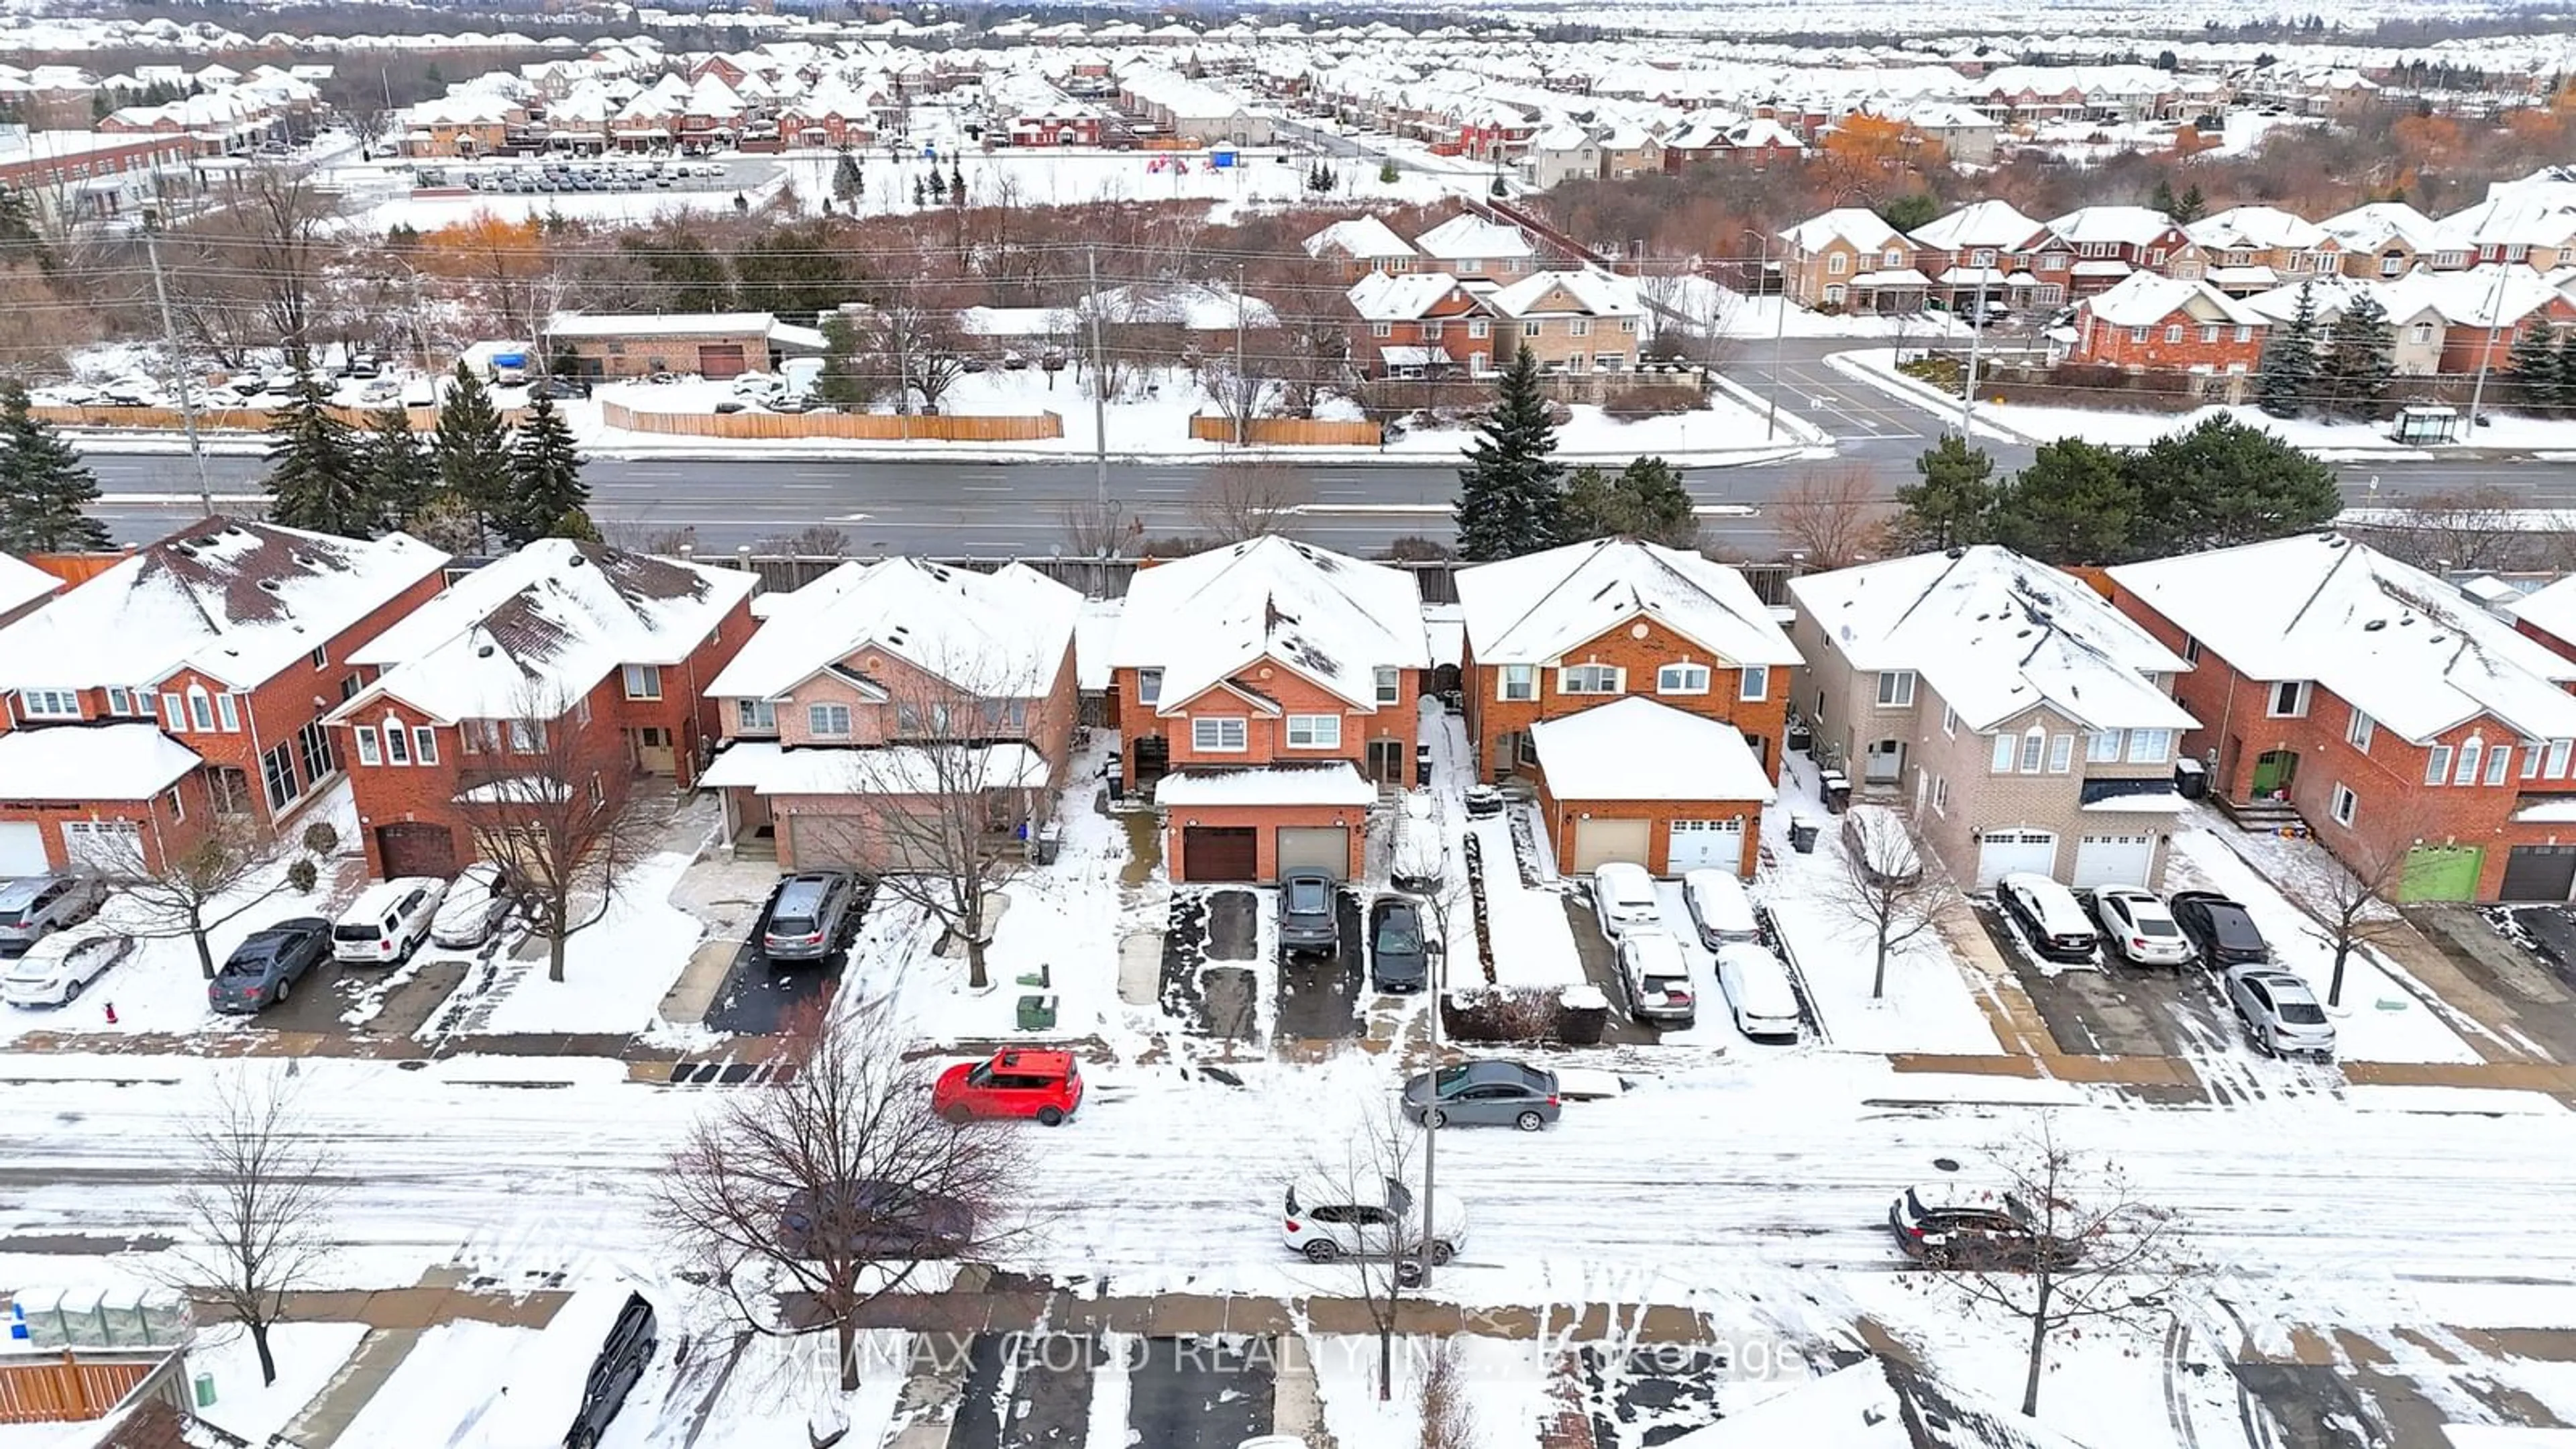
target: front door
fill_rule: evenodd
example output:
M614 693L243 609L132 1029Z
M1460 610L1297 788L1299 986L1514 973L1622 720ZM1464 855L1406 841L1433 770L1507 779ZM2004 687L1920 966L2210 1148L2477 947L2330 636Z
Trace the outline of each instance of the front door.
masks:
M2256 799L2268 798L2277 793L2285 795L2295 775L2297 762L2297 753L2287 750L2272 750L2257 757L2251 781L2251 796Z
M1369 777L1375 782L1402 785L1404 781L1407 752L1403 741L1388 739L1369 741L1367 753L1367 768Z
M1899 739L1890 738L1872 741L1867 747L1865 760L1864 781L1870 783L1890 783L1900 779L1903 768L1904 742Z
M634 731L637 767L648 774L668 775L675 773L675 755L672 732L665 728L646 726Z

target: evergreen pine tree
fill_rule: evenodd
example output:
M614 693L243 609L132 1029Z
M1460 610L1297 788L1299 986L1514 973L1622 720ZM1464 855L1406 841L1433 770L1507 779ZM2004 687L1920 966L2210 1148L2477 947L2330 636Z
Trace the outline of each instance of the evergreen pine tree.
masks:
M961 168L952 159L952 168L948 183L948 191L949 201L952 206L961 208L965 206L967 201L967 191Z
M2546 327L2530 326L2519 329L2512 340L2505 375L2515 399L2534 410L2552 410L2560 403L2562 396L2563 367L2561 358Z
M586 508L589 494L581 475L582 462L568 424L549 398L541 394L532 401L520 425L510 463L513 490L509 509L495 521L501 538L511 549L554 534L570 515L579 515Z
M2329 350L2323 361L2323 391L2332 414L2364 420L2378 418L2394 376L2392 328L2385 309L2373 292L2359 290L2328 330Z
M106 527L82 511L100 495L95 479L50 425L31 416L27 391L14 381L0 381L0 435L5 435L6 453L0 453L0 551L18 555L105 549L111 541Z
M2304 413L2317 401L2320 367L2312 284L2304 283L2299 287L2294 314L2289 321L2274 328L2257 369L2256 400L2262 411L2274 417L2289 418Z
M1559 543L1564 523L1563 465L1552 459L1557 439L1540 383L1535 352L1523 347L1499 378L1496 402L1478 423L1478 436L1460 473L1460 490L1455 509L1460 558L1480 562L1504 559L1545 549Z
M438 482L437 470L421 437L411 429L408 411L397 404L370 415L368 429L359 442L359 466L365 492L374 509L378 531L409 528L422 512Z
M471 515L477 550L488 546L489 537L502 514L510 508L512 484L510 439L483 383L460 360L440 411L431 446L441 491L452 502L445 512Z
M1919 455L1915 467L1922 481L1897 490L1895 498L1901 510L1891 529L1909 548L1940 549L1988 541L1997 492L1990 454L1972 447L1957 433L1945 433L1934 447Z
M270 425L268 490L271 494L270 519L285 526L352 537L373 537L378 519L362 474L354 431L331 411L323 382L298 359L299 380L289 403L278 411Z
M2206 201L2198 185L2194 183L2188 186L2178 199L2171 213L2174 221L2181 226L2200 220L2206 213Z
M2159 177L2152 190L2148 205L2153 210L2171 217L2180 205L2168 180Z
M2572 337L2557 347L2555 357L2558 375L2558 398L2561 412L2572 401L2576 401L2576 337Z
M833 196L845 202L851 201L864 194L863 176L855 154L845 147L840 153L835 166L832 188Z

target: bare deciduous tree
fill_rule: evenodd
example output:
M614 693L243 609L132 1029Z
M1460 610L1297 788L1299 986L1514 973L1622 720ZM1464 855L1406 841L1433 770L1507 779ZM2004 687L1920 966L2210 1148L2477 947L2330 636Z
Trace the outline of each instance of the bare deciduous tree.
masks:
M1230 427L1236 442L1248 440L1251 421L1275 413L1287 391L1282 383L1266 371L1271 363L1255 356L1239 367L1231 352L1209 356L1199 367L1199 383Z
M1425 1364L1417 1395L1420 1424L1420 1449L1473 1449L1476 1441L1475 1418L1467 1390L1457 1339L1442 1339Z
M1735 351L1725 329L1736 302L1734 295L1710 281L1678 270L1652 272L1637 279L1638 294L1652 315L1652 336L1640 353L1643 360L1693 363L1713 370L1731 359Z
M888 299L885 303L834 319L827 329L839 354L824 385L824 392L847 405L863 405L891 397L898 412L936 414L942 399L965 372L970 342L964 332L957 308L943 296L916 286Z
M659 1215L753 1331L783 1337L826 1331L836 1334L844 1392L858 1388L857 1336L867 1305L904 1288L926 1259L987 1255L1023 1230L1004 1215L1021 1197L1026 1165L1020 1137L1005 1123L945 1120L933 1107L931 1067L906 1055L907 1041L894 1017L877 1006L848 1011L817 1001L797 1010L782 1040L783 1058L795 1068L732 1095L695 1126L658 1188Z
M1191 498L1192 521L1218 544L1233 544L1265 536L1291 533L1301 510L1313 501L1313 491L1302 472L1286 464L1232 461L1208 467Z
M2348 960L2355 950L2402 924L2392 902L2401 892L2415 838L2402 835L2375 838L2344 830L2329 862L2292 892L2313 919L2307 931L2334 953L2327 1006L2340 1007Z
M1892 504L1877 490L1867 469L1855 463L1808 470L1769 509L1772 524L1791 550L1811 569L1833 570L1864 561L1882 550Z
M105 834L93 848L90 869L118 883L139 935L191 939L205 980L217 974L208 933L288 888L287 844L252 816L207 812L181 834L162 838L160 857L152 857L143 831Z
M229 365L237 365L252 346L283 346L290 356L310 347L320 278L342 248L334 236L344 208L338 194L320 189L309 167L257 164L234 173L228 187L178 235L182 244L169 281L173 299L191 333Z
M1346 1262L1357 1270L1359 1291L1379 1338L1378 1398L1391 1402L1394 1383L1394 1336L1405 1294L1420 1284L1425 1261L1444 1265L1451 1257L1456 1213L1442 1211L1436 1199L1426 1202L1419 1166L1427 1133L1408 1122L1393 1102L1366 1107L1338 1154L1316 1157L1297 1192L1368 1209L1357 1223L1359 1252L1345 1255L1316 1246L1330 1241L1319 1237L1306 1250L1311 1262Z
M636 772L619 731L546 688L525 689L510 719L464 721L473 762L459 772L459 804L484 856L513 865L527 882L532 933L549 944L549 980L564 981L567 941L602 920L631 868L653 848L667 814L635 791Z
M303 1129L293 1078L264 1066L247 1066L216 1079L210 1101L186 1129L188 1159L176 1206L190 1240L173 1248L171 1285L209 1300L246 1328L256 1349L265 1385L278 1376L269 1334L285 1317L289 1295L317 1284L329 1252L328 1227L335 1194L328 1151Z
M2481 484L2433 492L2380 505L2371 510L2371 523L2358 531L2394 557L2430 571L2512 568L2532 532L2519 524L2524 498L2497 485Z
M2182 1255L2182 1224L2176 1213L2138 1198L2117 1164L2090 1158L2056 1139L2053 1121L2046 1114L2021 1139L1993 1149L2004 1192L2019 1204L2038 1247L2025 1253L2000 1253L1965 1244L1944 1245L1963 1267L1954 1282L1970 1303L2000 1309L2030 1326L2023 1414L2036 1415L2049 1340L2056 1332L2090 1323L2136 1323L2166 1311L2168 1294L2201 1270Z
M1836 842L1840 868L1828 881L1833 903L1874 935L1875 957L1872 998L1884 998L1888 960L1893 949L1930 928L1953 888L1937 857L1912 820L1891 808L1860 806L1844 818L1852 839Z

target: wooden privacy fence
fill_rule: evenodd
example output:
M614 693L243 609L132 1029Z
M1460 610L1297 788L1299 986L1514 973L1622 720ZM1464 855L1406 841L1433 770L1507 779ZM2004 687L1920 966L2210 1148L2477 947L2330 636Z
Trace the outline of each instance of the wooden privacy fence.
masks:
M33 406L28 410L34 418L57 426L164 431L180 431L186 426L180 409L161 407L101 407ZM196 411L196 426L202 431L266 431L281 409L203 408ZM335 406L326 410L352 427L367 428L380 410ZM413 431L425 433L436 426L439 410L433 407L411 407L403 409ZM515 427L525 415L524 409L500 410L501 422Z
M978 416L946 414L919 416L861 413L753 413L713 414L640 412L616 402L602 402L602 422L610 428L660 434L735 439L834 438L860 440L918 440L976 442L1018 442L1062 438L1064 422L1059 414Z
M162 1354L139 1360L122 1356L102 1361L84 1361L67 1349L57 1357L13 1356L0 1360L0 1424L79 1422L99 1419L158 1368Z
M1376 447L1384 441L1381 426L1372 422L1282 418L1256 418L1249 421L1243 440L1249 446L1293 446L1324 445ZM1196 415L1191 419L1190 434L1194 440L1232 444L1236 437L1236 425L1233 419L1218 415Z

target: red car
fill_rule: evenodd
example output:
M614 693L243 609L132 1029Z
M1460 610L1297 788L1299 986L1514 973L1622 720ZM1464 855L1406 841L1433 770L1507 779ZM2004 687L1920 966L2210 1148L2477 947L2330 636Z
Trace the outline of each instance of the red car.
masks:
M952 1121L973 1118L1032 1118L1047 1126L1059 1125L1079 1107L1085 1089L1074 1055L1064 1051L1004 1050L984 1062L959 1064L944 1071L934 1085L933 1107Z

